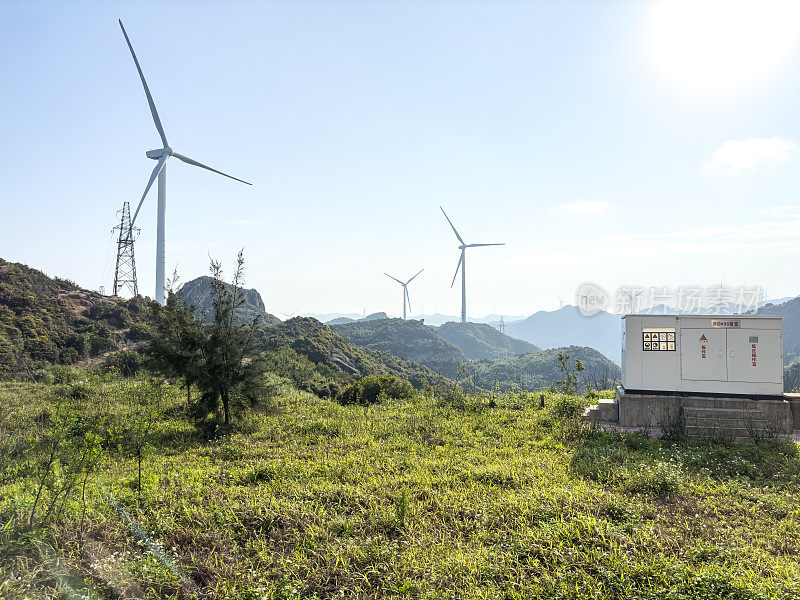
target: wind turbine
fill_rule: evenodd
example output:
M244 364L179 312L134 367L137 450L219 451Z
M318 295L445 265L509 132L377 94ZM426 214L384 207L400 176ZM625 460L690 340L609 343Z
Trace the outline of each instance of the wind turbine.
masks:
M385 275L400 284L403 288L403 320L407 319L406 318L406 304L408 304L408 310L411 310L410 302L410 298L407 289L408 284L420 274L425 269L421 269L421 270L408 280L404 284L404 282L384 272Z
M130 40L120 18L119 23L140 77L155 125L163 144L162 148L145 152L147 157L158 161L151 175L131 222L132 228L143 202L156 178L158 176L157 238L156 261L156 281L155 300L161 304L165 304L165 223L166 201L166 160L172 156L185 163L202 168L249 185L250 183L226 174L176 152L170 147L148 86Z
M465 264L465 252L467 248L489 246L506 245L503 243L477 244L466 244L441 206L439 206L455 234L460 244L459 248L461 252L460 258L451 285L452 288L458 273L460 267L462 278L462 297L461 322L466 324L466 287Z

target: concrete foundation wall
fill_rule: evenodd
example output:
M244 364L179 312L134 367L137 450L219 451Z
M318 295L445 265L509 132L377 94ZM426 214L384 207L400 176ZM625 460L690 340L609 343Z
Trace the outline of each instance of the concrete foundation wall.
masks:
M721 437L735 439L759 438L789 434L795 429L800 429L800 401L774 400L761 400L738 398L644 394L628 394L620 387L615 398L619 425L626 427L673 429L681 426L691 437Z

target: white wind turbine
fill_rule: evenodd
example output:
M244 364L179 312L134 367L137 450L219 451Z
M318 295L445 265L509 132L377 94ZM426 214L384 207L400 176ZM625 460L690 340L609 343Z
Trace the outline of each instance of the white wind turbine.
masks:
M466 287L465 264L465 252L466 248L489 246L506 245L503 243L477 244L466 244L450 220L441 206L439 206L455 234L460 244L459 248L461 252L460 258L457 266L451 286L453 286L460 267L462 275L462 297L461 322L466 324Z
M403 288L403 319L406 320L406 303L408 306L408 310L411 311L410 300L407 288L408 284L420 274L425 269L421 269L421 270L408 280L404 284L404 282L384 272L385 275L400 284Z
M154 122L163 144L162 148L145 152L147 157L158 161L151 175L144 192L131 221L132 228L143 202L156 178L158 176L157 238L156 261L156 281L155 300L163 305L165 301L165 223L166 201L166 161L171 155L185 163L205 169L252 186L249 182L233 177L174 151L169 145L152 97L141 68L125 29L120 18L119 23L132 56L143 86Z

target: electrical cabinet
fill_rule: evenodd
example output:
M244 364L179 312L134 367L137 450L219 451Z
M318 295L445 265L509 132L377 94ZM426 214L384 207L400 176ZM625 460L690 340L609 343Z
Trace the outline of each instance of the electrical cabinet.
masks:
M783 394L782 320L779 316L675 315L627 315L622 318L623 328L622 368L623 386L627 391L673 392L727 395L774 396Z

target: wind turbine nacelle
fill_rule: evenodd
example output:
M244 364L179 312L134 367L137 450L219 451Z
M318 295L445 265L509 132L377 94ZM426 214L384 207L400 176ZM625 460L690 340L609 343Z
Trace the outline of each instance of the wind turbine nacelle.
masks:
M169 152L167 148L161 148L161 149L146 151L146 155L148 158L156 160L160 159L165 152Z

